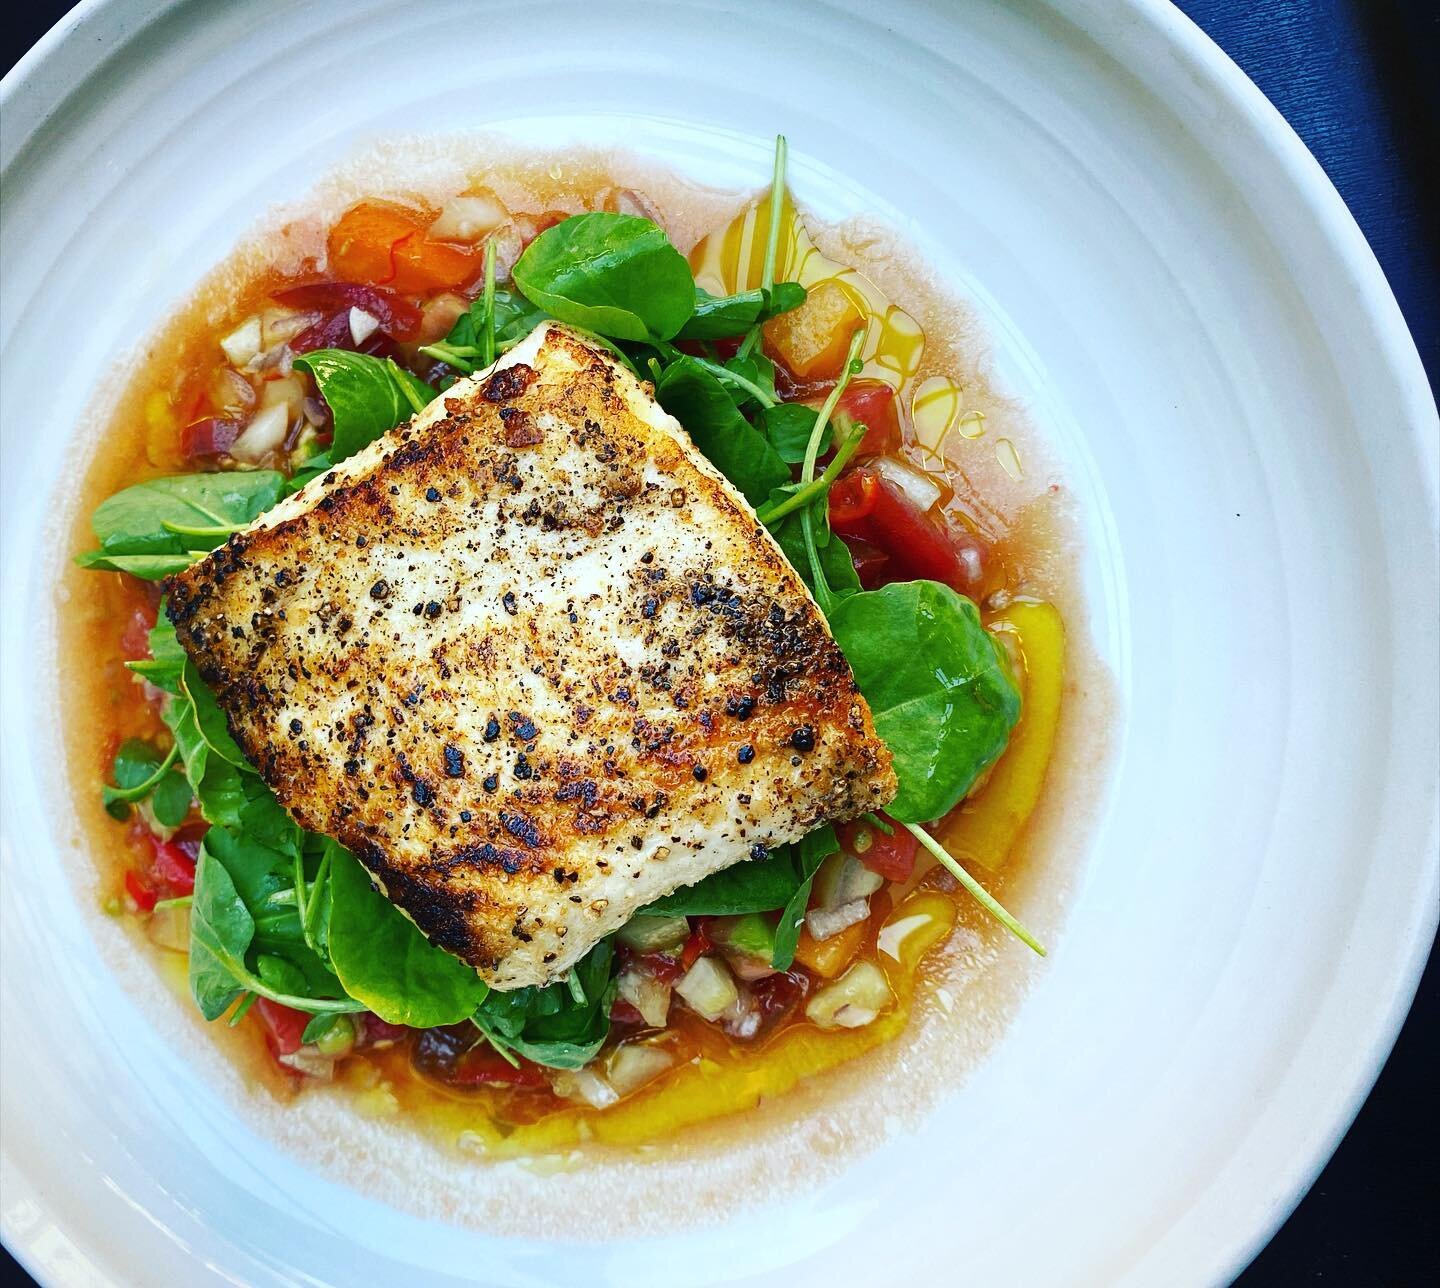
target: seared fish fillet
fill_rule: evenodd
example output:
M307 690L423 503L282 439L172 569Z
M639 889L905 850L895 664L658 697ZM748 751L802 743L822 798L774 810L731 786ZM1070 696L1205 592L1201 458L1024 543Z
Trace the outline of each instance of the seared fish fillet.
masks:
M802 836L820 823L883 807L897 790L888 752L814 601L749 507L625 367L563 326L543 325L487 372L458 383L424 412L312 483L168 584L168 613L203 679L213 687L235 738L283 804L305 828L337 838L363 861L386 894L435 943L467 961L500 990L548 982L644 905L680 886Z

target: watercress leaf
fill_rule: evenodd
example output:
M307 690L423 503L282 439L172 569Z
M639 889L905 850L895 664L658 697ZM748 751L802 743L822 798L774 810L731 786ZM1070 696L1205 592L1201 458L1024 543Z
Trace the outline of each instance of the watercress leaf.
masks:
M537 325L549 319L549 315L542 309L537 307L517 291L497 287L494 302L493 324L495 328L496 353L503 353L530 334ZM472 305L472 315L481 309L481 300Z
M848 545L830 530L826 498L821 496L809 506L816 558L830 595L831 604L859 591L861 587ZM813 594L818 593L814 567L805 537L803 511L796 510L771 526L770 531L786 556ZM791 484L772 492L769 500L774 502L794 493L800 485Z
M126 663L127 668L144 678L155 687L173 695L180 695L181 681L187 658L172 624L164 613L163 602L155 624L148 636L150 658Z
M277 992L301 995L307 992L309 985L304 973L293 963L280 956L267 953L259 953L256 958L256 972L264 983Z
M777 283L768 291L758 288L719 298L697 286L694 312L677 334L679 339L712 340L740 336L757 323L797 307L805 301L807 292L798 282Z
M435 390L403 369L375 357L346 350L324 349L297 356L294 364L311 375L332 413L334 426L329 456L332 463L342 460L416 414L412 398L426 404L437 396Z
M181 680L182 695L192 704L199 733L213 752L229 763L243 770L254 772L248 760L230 733L227 720L211 690L200 678L193 662L186 661Z
M776 929L771 964L777 970L788 970L793 962L815 875L825 858L839 851L839 844L834 829L827 825L808 834L794 847L800 882L782 910Z
M638 216L595 211L567 219L541 233L524 251L511 272L515 285L531 302L558 320L584 327L614 339L641 341L653 337L667 341L678 332L695 308L694 284L688 264L656 224Z
M76 562L84 567L128 572L152 580L182 570L194 561L191 552L207 552L221 543L231 532L244 527L279 500L284 491L285 477L274 470L193 474L164 477L133 485L104 500L96 509L90 522L101 549L80 554Z
M163 777L173 757L164 757L152 744L140 739L127 739L118 749L112 761L111 774L114 783L105 785L102 791L102 802L108 812L118 820L128 817L128 804L144 798L153 790Z
M796 465L804 461L809 441L818 413L816 409L799 403L779 403L760 411L758 425L778 454L787 464ZM828 424L821 434L820 454L828 452L833 447L833 430Z
M77 566L93 570L123 572L144 580L155 581L182 571L204 555L203 551L172 554L111 555L102 550L85 552L75 557Z
M254 922L224 866L211 856L208 845L202 845L197 863L195 888L190 911L191 940L189 958L189 983L196 1005L207 1020L216 1020L241 993L247 991L249 973L244 961L254 934Z
M496 1047L551 1067L572 1069L581 1067L596 1055L608 1034L610 1008L617 986L613 948L610 940L601 940L572 970L571 978L540 987L490 993L472 1019Z
M486 984L470 966L430 943L412 922L372 886L370 875L356 857L336 844L330 848L330 904L328 942L330 957L346 991L387 1022L424 1028L459 1022L473 1014L490 993Z
M157 822L165 828L178 828L188 815L194 795L182 771L170 770L163 775L155 786L150 799L151 809Z
M301 468L297 469L287 482L286 491L287 496L299 491L307 484L317 477L329 472L334 467L330 452L326 451L310 457Z
M833 635L852 666L858 686L871 706L877 732L892 752L900 791L886 812L901 823L921 823L941 817L956 805L1004 749L1020 713L1021 698L1002 648L982 626L975 604L948 587L932 581L912 581L852 595L837 606L829 619Z
M645 914L698 916L743 914L770 911L784 907L793 896L802 878L797 872L795 847L785 846L776 849L763 859L747 859L711 874L695 884L682 887L642 909Z
M703 454L755 505L765 500L775 488L789 482L790 470L765 437L745 420L721 381L688 356L680 356L664 369L655 392L662 406L679 420Z

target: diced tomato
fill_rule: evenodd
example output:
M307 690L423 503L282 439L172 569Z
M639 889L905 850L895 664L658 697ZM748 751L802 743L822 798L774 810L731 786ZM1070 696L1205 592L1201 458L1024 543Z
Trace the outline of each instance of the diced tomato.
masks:
M120 640L120 646L125 660L141 660L149 657L149 633L155 626L158 614L156 608L146 604L135 608L127 619Z
M168 899L192 894L194 889L196 865L195 859L177 844L152 838L153 863L152 870L155 883Z
M280 303L302 310L321 310L343 318L348 333L350 308L359 308L377 319L384 330L396 340L411 340L418 331L422 312L413 304L390 291L376 287L344 282L321 282L289 288L276 293L274 297Z
M127 870L124 877L124 886L127 894L140 912L147 913L152 912L159 898L158 893L152 888L141 874L133 870Z
M462 1087L493 1086L510 1086L524 1088L537 1088L549 1085L539 1066L522 1059L514 1066L488 1043L482 1043L458 1056L445 1078L451 1085Z
M919 843L912 833L899 824L891 823L893 830L889 836L864 819L858 819L841 825L837 830L839 841L844 850L858 858L865 866L888 880L902 882L907 881L913 872Z
M866 433L856 453L859 457L889 454L897 451L903 441L898 410L893 389L883 381L872 379L859 379L851 382L842 394L836 410L837 440L842 440L851 431L850 426L857 423L865 425ZM813 400L817 408L824 399Z
M193 863L198 857L199 848L210 825L206 821L193 819L185 821L171 838L170 843L180 849Z
M846 543L850 551L852 563L863 587L873 589L885 583L889 557L885 552L865 541L858 538L847 538Z
M180 444L183 455L191 459L219 456L228 453L244 428L243 422L237 419L210 417L190 422L181 431Z
M882 582L932 578L964 594L976 596L983 586L989 552L981 541L969 533L959 532L931 517L876 471L863 465L842 477L829 492L829 515L833 530L843 537L862 540L888 557L883 565L875 568Z
M680 961L682 972L687 971L694 965L695 961L713 946L707 932L707 922L703 919L698 919L693 922L691 934L683 946Z
M306 1013L260 997L253 1008L263 1026L267 1045L272 1055L277 1057L292 1054L303 1045L303 1033L312 1017Z
M482 248L433 240L424 233L430 221L426 214L388 201L364 201L350 208L331 229L327 241L330 271L344 282L365 286L386 286L403 294L458 287L474 279L482 265Z

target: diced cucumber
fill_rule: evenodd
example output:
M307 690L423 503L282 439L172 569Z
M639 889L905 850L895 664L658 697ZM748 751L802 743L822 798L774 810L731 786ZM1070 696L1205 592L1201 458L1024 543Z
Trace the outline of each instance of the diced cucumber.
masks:
M640 914L635 916L618 931L616 937L619 942L640 953L657 952L679 947L689 936L689 925L685 916Z
M675 990L693 1010L711 1022L718 1020L737 999L738 990L730 972L724 964L713 956L702 956L696 960L689 970L675 985Z
M868 868L851 854L841 851L827 856L816 874L812 904L816 908L833 909L860 899L864 899L881 888L885 882L882 877Z
M868 899L860 898L832 908L813 908L806 915L806 925L815 941L823 941L866 919L870 912Z
M660 1075L673 1066L675 1059L671 1053L650 1043L624 1043L609 1056L606 1065L606 1080L618 1096L626 1096Z
M627 968L618 977L618 993L620 997L634 1006L648 1025L658 1028L666 1027L671 996L671 986L642 968Z
M761 913L752 913L744 915L718 918L709 924L707 932L713 942L724 949L740 955L762 959L768 963L773 955L775 942L775 927L771 917Z

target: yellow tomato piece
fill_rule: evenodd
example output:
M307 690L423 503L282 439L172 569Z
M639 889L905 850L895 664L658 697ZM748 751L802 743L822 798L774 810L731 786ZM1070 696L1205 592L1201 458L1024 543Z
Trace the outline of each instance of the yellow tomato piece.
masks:
M794 960L826 979L833 978L851 962L859 950L865 938L868 927L867 921L861 921L823 940L815 940L806 926L801 929Z
M1014 634L1023 663L1023 708L1009 744L980 791L960 804L944 821L935 834L942 845L961 862L973 861L994 872L1003 868L1040 796L1054 749L1063 692L1065 639L1062 618L1052 604L1018 599L992 619L991 629Z
M864 318L862 311L848 291L833 279L813 287L804 304L765 323L764 332L767 345L786 367L802 380L833 379L838 377L853 334Z

